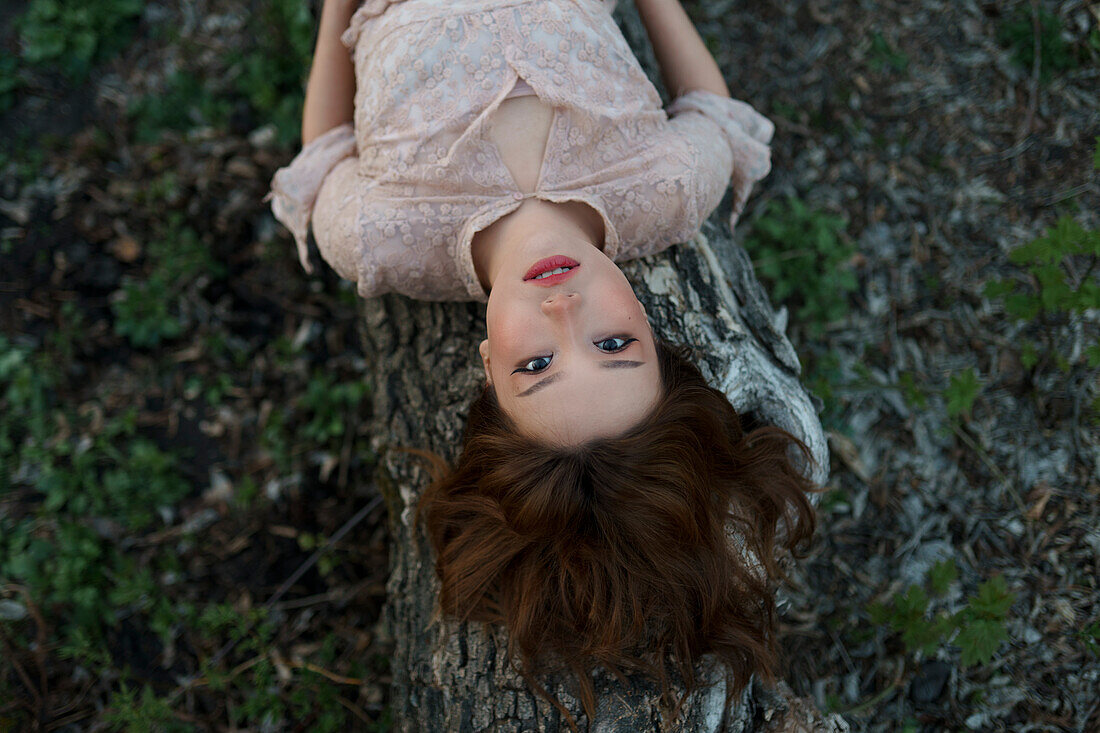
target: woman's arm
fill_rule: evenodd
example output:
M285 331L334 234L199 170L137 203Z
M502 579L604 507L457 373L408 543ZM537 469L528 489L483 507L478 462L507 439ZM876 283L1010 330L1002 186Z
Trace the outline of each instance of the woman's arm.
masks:
M666 87L673 98L694 90L704 90L728 97L729 90L716 63L678 0L634 0L654 50Z
M323 7L314 55L305 96L302 124L302 142L303 146L322 134L342 124L353 120L355 86L354 67L349 51L340 40L361 0L325 0Z

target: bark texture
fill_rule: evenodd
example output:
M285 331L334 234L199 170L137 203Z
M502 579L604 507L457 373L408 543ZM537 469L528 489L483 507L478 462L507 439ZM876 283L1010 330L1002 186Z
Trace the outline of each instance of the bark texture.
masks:
M431 550L423 532L412 527L415 505L429 478L422 461L394 447L420 448L453 460L461 441L466 409L484 380L476 346L485 334L484 307L473 303L426 303L392 295L363 301L362 338L373 353L368 361L374 392L374 433L381 459L379 481L388 508L393 537L389 599L383 622L396 643L393 661L393 709L398 731L556 731L569 729L557 709L534 693L509 663L503 631L436 617L438 587ZM754 274L747 255L714 219L695 240L623 267L658 332L671 342L690 345L708 382L724 391L738 411L786 429L805 440L818 464L805 469L818 482L824 481L828 466L827 446L812 402L798 381L798 359ZM545 688L568 708L583 730L602 733L678 730L693 733L776 731L847 731L847 725L836 716L822 717L808 702L796 699L785 686L767 690L754 682L729 706L725 705L727 685L723 669L703 659L699 677L713 683L694 692L673 724L655 683L629 677L625 684L605 672L595 675L598 713L589 721L569 677L543 676ZM619 10L624 31L649 71L654 69L631 6Z

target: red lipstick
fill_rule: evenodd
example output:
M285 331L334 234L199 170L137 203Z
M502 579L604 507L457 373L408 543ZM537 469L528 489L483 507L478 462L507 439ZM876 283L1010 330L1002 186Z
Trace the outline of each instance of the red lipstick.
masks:
M524 281L546 286L555 285L565 281L575 273L580 264L571 258L561 255L555 255L536 262L527 272L524 277ZM544 274L568 267L564 272L548 275Z

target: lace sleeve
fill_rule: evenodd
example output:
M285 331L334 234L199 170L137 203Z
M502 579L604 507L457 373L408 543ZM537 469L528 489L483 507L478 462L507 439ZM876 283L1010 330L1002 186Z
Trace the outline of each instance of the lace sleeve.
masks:
M312 275L313 269L308 260L307 237L314 206L319 192L329 173L343 160L356 155L356 144L351 123L345 123L314 139L304 147L288 166L279 169L272 179L271 190L264 200L271 201L273 214L294 236L301 266Z
M733 187L733 208L729 223L732 228L743 209L754 183L765 177L770 170L770 142L775 129L773 123L744 102L701 90L695 90L678 97L668 109L674 127L679 127L701 153L699 160L705 170L699 171L697 197L700 207L710 206L703 219L716 207L728 184Z

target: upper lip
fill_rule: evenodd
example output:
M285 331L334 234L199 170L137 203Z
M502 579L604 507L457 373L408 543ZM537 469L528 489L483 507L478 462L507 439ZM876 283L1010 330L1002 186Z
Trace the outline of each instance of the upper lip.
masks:
M559 268L575 268L581 265L577 261L563 255L555 255L538 261L528 270L524 277L524 281L529 281L546 272Z

